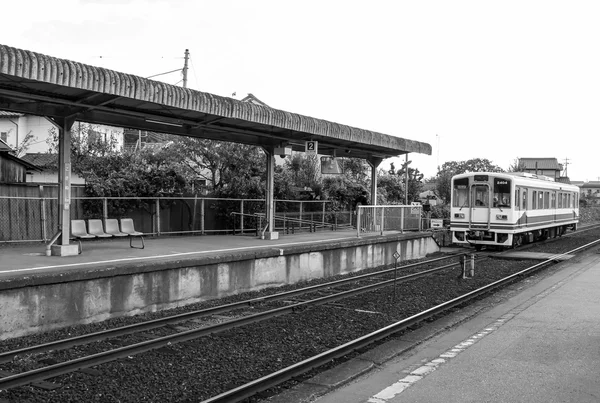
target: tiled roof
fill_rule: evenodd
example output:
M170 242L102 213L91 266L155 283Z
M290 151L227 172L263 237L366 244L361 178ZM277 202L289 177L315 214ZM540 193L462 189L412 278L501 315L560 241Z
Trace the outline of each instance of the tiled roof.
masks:
M54 166L58 158L58 154L40 153L29 153L24 155L21 159L34 165L41 168L49 166Z
M586 182L579 186L582 188L600 188L600 181L588 181L590 182Z
M556 158L520 158L519 163L525 166L526 169L536 169L536 162L537 164L537 169L543 170L544 169L562 170L562 168L558 162Z
M2 140L0 138L0 152L8 152L12 151L12 148L6 143Z

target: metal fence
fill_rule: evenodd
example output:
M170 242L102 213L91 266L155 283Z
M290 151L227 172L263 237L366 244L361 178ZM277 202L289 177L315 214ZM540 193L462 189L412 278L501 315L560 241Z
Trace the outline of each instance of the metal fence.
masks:
M358 206L355 226L357 231L357 237L362 233L371 233L378 232L382 234L386 231L421 231L423 227L421 216L422 214L422 206L418 205L384 205L380 206Z
M220 234L233 233L235 228L237 233L255 233L265 212L265 199L230 199L195 197L128 198L118 197L97 198L85 197L72 197L69 219L84 219L133 218L136 229L148 235L185 234ZM59 205L56 197L36 197L0 196L0 242L48 241L56 232L58 228ZM319 225L334 224L338 226L350 226L353 215L352 211L332 211L332 202L316 200L275 200L275 230L289 230L289 222L296 222L294 230L301 230Z

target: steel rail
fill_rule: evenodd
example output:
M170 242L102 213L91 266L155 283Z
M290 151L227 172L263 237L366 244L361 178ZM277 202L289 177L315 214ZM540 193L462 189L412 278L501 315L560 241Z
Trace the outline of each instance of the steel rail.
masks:
M325 364L336 358L346 355L352 352L407 328L430 317L440 313L480 295L487 293L500 286L508 284L518 278L529 274L556 261L562 256L580 251L600 243L600 239L569 251L553 255L544 261L499 280L429 309L337 347L253 381L205 400L200 403L229 403L236 402L278 385L292 378L303 374L310 370Z
M311 306L316 306L364 293L396 283L401 283L456 266L459 263L452 263L436 268L405 276L380 282L322 297L242 317L205 327L186 331L138 343L76 359L0 378L0 389L7 389L28 384L68 373L84 368L95 366L122 358L170 345L187 341L234 328L256 323L286 314L293 313Z
M265 302L275 301L342 285L363 280L367 278L377 277L394 272L394 268L339 280L303 288L233 303L152 320L74 337L11 351L0 353L0 364L8 362L20 355L40 353L52 350L60 350L84 344L153 329L170 324L182 322L188 320L221 313ZM463 253L437 258L422 262L418 262L402 266L401 269L416 267L449 259L462 255Z

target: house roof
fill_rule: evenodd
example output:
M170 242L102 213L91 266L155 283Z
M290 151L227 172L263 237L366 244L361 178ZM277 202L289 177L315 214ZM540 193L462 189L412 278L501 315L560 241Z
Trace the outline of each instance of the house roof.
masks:
M58 159L58 154L40 153L26 153L21 159L35 166L40 168L44 168L50 166L55 166Z
M527 169L552 170L558 170L558 171L562 170L562 166L558 162L556 158L519 158L519 164L524 166L526 170Z
M0 140L0 155L4 158L14 161L26 167L26 169L31 170L41 171L41 169L37 166L24 159L19 158L11 153L12 150L9 146L7 149L2 146L7 144Z
M248 95L242 99L241 98L241 102L250 102L254 104L269 107L267 104L257 98L257 97L250 93L248 93Z
M582 188L592 188L597 189L595 188L600 188L600 181L588 181L590 182L586 182L579 186Z
M73 116L79 121L201 138L255 145L267 148L289 145L296 151L305 151L306 141L318 141L318 154L333 155L340 151L374 161L413 152L431 155L432 147L427 143L354 127L272 108L252 102L247 102L168 84L132 75L12 47L0 44L0 97L3 105L9 105L10 111L62 118Z
M1 139L0 140L0 152L8 152L13 151L11 147L5 142Z

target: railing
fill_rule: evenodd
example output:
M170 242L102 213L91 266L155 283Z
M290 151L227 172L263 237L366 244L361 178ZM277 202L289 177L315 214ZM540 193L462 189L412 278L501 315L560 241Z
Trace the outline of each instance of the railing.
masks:
M334 231L343 228L350 228L349 224L339 226L337 218L338 214L333 213L334 222L330 222L310 220L301 219L290 216L274 216L275 227L275 231L280 230L287 234L293 234L297 231L307 230L310 232L315 232L320 228L326 228ZM263 213L247 214L232 212L231 216L239 218L240 225L239 232L241 234L248 232L253 233L259 237L266 229L266 215ZM253 219L256 224L254 228L249 230L243 228L244 217ZM233 235L238 234L238 228L237 224L238 220L234 220ZM339 213L346 215L344 211Z
M385 231L422 231L422 222L421 218L422 212L422 206L418 205L384 205L382 206L358 206L357 210L356 225L355 223L358 238L362 234L379 232L382 236Z
M225 234L239 231L243 232L256 230L257 213L265 212L265 199L234 199L193 197L130 198L126 197L73 197L70 206L70 219L111 218L133 218L136 229L147 235L159 235ZM56 197L26 197L0 196L0 243L38 241L47 242L51 236L57 232L58 227L59 205ZM294 231L310 225L323 226L335 225L337 227L350 225L352 218L352 211L334 211L330 210L331 202L318 200L275 200L276 228L289 228ZM231 215L231 211L242 214L236 221Z

